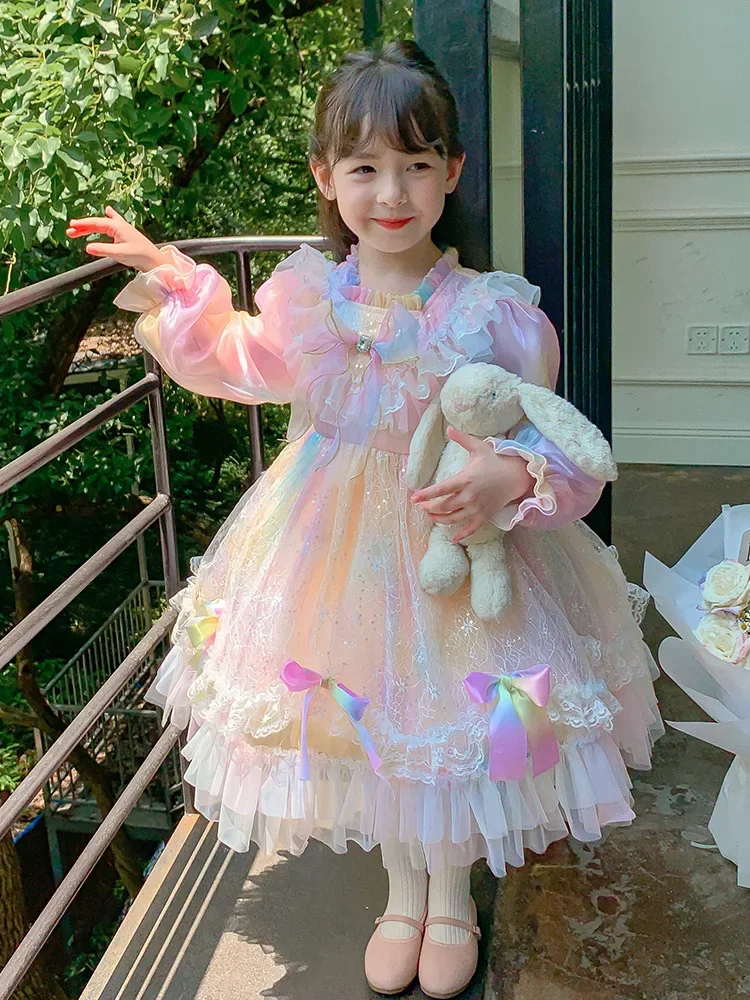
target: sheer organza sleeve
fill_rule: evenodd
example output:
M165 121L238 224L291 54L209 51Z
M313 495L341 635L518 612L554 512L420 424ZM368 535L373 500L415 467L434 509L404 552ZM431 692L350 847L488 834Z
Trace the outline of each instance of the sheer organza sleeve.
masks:
M190 391L249 404L289 402L296 373L293 342L301 333L305 311L319 305L330 265L320 252L306 244L283 260L256 292L255 300L260 312L257 316L233 308L230 285L211 264L196 262L171 244L163 249L169 261L137 276L113 300L120 308L140 313L133 332L140 345L153 355L170 377Z
M508 453L520 455L527 461L527 468L535 482L528 496L500 510L491 522L507 530L519 524L534 529L553 530L584 516L596 505L605 484L585 473L574 464L529 421L523 421L504 438L487 438L498 454ZM558 337L552 323L539 307L539 289L520 276L491 272L482 276L480 295L484 299L488 329L492 335L492 352L495 363L517 374L525 381L551 388L556 386L560 361Z

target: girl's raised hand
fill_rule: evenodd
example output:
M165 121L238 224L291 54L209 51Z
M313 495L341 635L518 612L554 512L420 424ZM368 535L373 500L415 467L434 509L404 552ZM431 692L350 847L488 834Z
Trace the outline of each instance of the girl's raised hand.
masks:
M461 526L451 540L456 543L472 534L494 517L507 505L528 495L533 489L534 479L527 470L527 461L519 455L497 454L491 444L482 439L449 427L447 431L449 437L470 452L469 462L461 472L438 483L414 492L410 499L436 523Z
M149 270L160 264L165 263L167 259L155 244L114 210L111 206L106 206L105 217L92 217L80 219L71 219L66 234L73 239L95 233L102 233L112 238L112 243L89 242L85 246L86 252L92 256L109 257L128 267L143 271Z

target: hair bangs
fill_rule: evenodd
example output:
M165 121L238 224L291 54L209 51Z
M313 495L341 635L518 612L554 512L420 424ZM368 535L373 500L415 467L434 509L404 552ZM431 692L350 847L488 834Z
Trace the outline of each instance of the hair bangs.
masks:
M410 154L433 150L445 159L447 152L447 136L442 135L441 123L434 104L412 75L394 68L391 72L363 72L357 77L352 91L331 110L331 140L329 152L331 166L342 158L364 154L379 139L391 148Z

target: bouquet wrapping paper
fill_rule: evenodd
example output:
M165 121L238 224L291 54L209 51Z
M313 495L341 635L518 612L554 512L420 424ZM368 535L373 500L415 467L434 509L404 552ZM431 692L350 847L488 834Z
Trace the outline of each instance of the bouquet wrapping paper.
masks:
M720 852L738 867L738 885L750 888L750 656L740 654L739 662L728 662L726 649L717 655L695 635L703 618L711 612L706 606L701 586L710 570L727 559L745 565L750 561L750 504L723 508L721 514L697 540L675 566L670 569L650 554L645 555L644 583L654 600L657 609L679 635L662 642L659 652L661 668L715 721L711 722L671 722L672 727L736 755L721 787L709 824L709 829ZM737 615L738 609L725 613Z

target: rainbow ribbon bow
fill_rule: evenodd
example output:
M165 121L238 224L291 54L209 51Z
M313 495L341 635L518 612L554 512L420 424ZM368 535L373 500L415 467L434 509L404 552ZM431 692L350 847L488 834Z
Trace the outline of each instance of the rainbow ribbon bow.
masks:
M291 692L305 691L302 711L301 734L301 763L300 776L302 780L309 780L309 759L307 743L307 728L309 708L313 697L321 687L326 687L334 700L344 711L357 733L361 744L367 754L374 771L378 772L382 762L375 749L372 739L361 719L370 700L363 696L359 696L348 688L329 677L325 677L313 670L305 668L294 661L288 661L281 672L281 678Z
M525 776L527 752L531 755L534 778L553 767L559 762L559 746L545 708L549 700L551 684L549 666L540 664L508 675L496 676L478 672L471 673L463 680L473 703L488 704L497 698L497 703L492 712L489 729L489 776L492 781L520 780Z
M195 651L189 661L189 665L198 672L200 672L202 659L214 641L220 618L224 611L225 603L221 598L203 602L199 607L195 615L186 623L185 630Z

